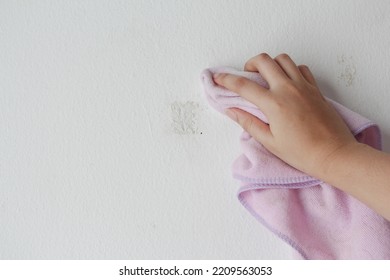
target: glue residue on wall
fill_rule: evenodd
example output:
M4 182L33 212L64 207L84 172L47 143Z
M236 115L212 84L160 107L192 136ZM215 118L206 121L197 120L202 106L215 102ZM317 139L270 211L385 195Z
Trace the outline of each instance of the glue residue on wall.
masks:
M185 135L198 134L199 130L197 124L198 120L199 104L195 102L189 101L183 103L178 101L171 103L171 107L172 127L174 134Z

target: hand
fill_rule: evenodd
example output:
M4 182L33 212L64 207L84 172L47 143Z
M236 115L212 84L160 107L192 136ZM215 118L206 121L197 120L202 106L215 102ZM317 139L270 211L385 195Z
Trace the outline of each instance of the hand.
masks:
M244 71L259 72L269 85L269 89L265 89L249 79L231 74L222 73L214 76L214 80L217 84L235 92L245 99L254 104L262 111L269 121L269 125L251 114L237 108L228 109L226 113L229 117L236 121L253 137L264 145L267 149L278 157L292 166L308 174L321 178L322 172L334 155L358 143L342 119L335 110L323 97L310 70L307 66L297 66L288 55L282 54L273 59L268 54L261 54L247 61Z

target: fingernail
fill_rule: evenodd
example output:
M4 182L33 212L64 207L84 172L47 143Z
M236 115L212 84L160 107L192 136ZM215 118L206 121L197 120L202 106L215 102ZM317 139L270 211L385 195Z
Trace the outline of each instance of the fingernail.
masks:
M225 109L225 114L231 119L236 122L237 122L237 114L233 111L229 109L227 109L226 111Z

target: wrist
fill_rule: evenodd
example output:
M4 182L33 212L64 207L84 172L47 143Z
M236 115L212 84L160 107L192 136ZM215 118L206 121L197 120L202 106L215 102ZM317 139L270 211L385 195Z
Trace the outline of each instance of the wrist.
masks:
M330 184L335 185L340 180L344 177L349 176L349 173L354 171L349 168L356 159L360 157L364 154L367 149L371 148L365 144L360 143L356 141L353 141L346 144L338 146L338 147L333 149L333 151L326 155L319 164L313 173L313 175L321 180Z

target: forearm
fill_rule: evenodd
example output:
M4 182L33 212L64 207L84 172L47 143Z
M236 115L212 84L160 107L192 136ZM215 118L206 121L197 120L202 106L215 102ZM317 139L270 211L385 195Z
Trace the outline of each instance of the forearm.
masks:
M376 150L365 144L357 143L337 152L328 159L326 163L317 176L326 182L353 196L380 214L388 220L390 220L390 179L390 155Z

